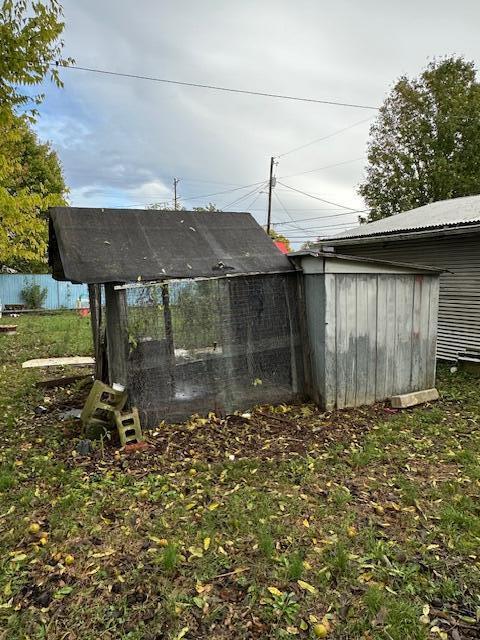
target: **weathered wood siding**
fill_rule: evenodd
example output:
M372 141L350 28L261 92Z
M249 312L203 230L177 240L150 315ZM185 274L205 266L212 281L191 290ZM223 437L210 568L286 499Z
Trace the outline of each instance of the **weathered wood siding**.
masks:
M480 350L480 234L452 235L440 237L382 242L366 242L362 244L343 244L335 247L336 252L349 255L355 255L437 267L450 271L440 275L440 284L437 357L448 360L456 360L459 353L465 350Z
M435 383L435 354L437 327L438 275L358 274L319 274L305 276L307 319L310 347L312 387L317 389L313 400L328 409L358 406L385 399L393 395L433 387Z
M327 365L325 361L325 336L328 323L325 319L325 279L323 275L304 276L304 292L306 324L308 335L303 341L306 346L305 353L306 362L304 367L308 372L306 381L307 391L312 398L319 406L323 406L325 402L326 392L325 386L326 382L324 372Z
M125 290L115 290L115 283L106 283L105 288L106 318L106 338L108 361L108 375L110 384L117 383L127 386L128 382L127 369L128 354L129 350L128 336L127 313L126 297Z

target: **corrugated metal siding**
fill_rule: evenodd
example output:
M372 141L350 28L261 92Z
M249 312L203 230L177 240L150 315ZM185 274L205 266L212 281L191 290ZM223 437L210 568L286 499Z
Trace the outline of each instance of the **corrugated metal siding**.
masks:
M47 288L47 298L42 308L52 310L63 308L74 309L80 296L81 297L83 306L88 306L88 286L72 284L68 282L62 282L54 280L52 276L48 274L0 274L0 302L3 306L7 304L24 304L20 293L24 287L31 284L38 284L43 288Z
M456 360L458 353L466 349L480 349L480 234L464 235L387 242L336 246L335 250L339 253L402 261L448 269L451 273L441 274L440 281L437 357L449 360Z
M367 237L395 232L448 227L457 227L463 225L477 225L480 221L480 196L476 195L433 202L429 204L366 224L358 226L335 235L335 239L344 238Z
M312 385L318 390L314 399L327 409L360 406L401 394L433 387L435 383L435 352L437 331L438 275L360 274L317 274L305 276L307 322L309 333L312 376Z

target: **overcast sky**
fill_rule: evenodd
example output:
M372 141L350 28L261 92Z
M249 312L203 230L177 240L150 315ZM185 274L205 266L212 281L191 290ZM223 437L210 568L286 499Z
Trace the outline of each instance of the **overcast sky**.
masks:
M367 137L374 111L241 95L66 70L61 73L66 86L60 91L49 84L38 127L41 138L50 140L60 156L71 192L70 203L77 206L141 207L152 202L171 201L173 176L178 176L181 201L187 208L212 202L230 210L250 210L260 223L265 223L267 198L260 185L216 195L208 195L268 179L269 156L283 154L275 171L285 184L347 207L363 209L364 205L356 190L363 177ZM402 74L417 75L432 58L454 53L480 61L480 2L476 0L389 0L295 0L222 0L139 0L132 2L109 0L65 0L65 55L73 57L80 66L215 85L376 106L381 104L392 83ZM344 229L346 224L356 219L355 214L332 217L346 209L327 209L328 205L277 185L273 211L273 222L290 221L289 215L300 222L276 227L297 240ZM365 121L342 133L292 153L288 151L361 121ZM296 174L324 167L328 168L301 175Z

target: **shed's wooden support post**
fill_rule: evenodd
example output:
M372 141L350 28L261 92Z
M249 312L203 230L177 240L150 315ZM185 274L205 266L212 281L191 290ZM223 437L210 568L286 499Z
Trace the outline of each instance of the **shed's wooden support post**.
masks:
M172 317L171 313L168 284L163 284L161 288L162 294L162 301L164 317L165 334L168 359L168 371L170 382L170 395L173 399L175 395L175 352Z
M101 302L100 285L96 284L89 284L88 287L91 325L92 329L95 363L95 378L101 380L103 375L103 355L101 331Z
M289 329L290 368L291 372L292 391L295 397L298 397L299 391L299 379L297 361L297 349L295 332L296 326L294 326L294 316L292 311L291 298L290 300L291 287L297 287L297 291L301 295L300 285L296 279L292 284L288 276L285 277L287 278L283 280L283 284ZM299 295L298 305L299 317L299 321L303 314L301 308L303 301ZM299 275L297 279L301 279Z
M233 316L235 312L232 307L232 298L231 285L232 281L225 278L218 280L218 299L219 301L218 310L220 314L220 332L222 343L222 362L223 366L221 371L222 383L220 393L223 403L223 411L227 414L231 412L234 405L234 398L236 379L234 360L237 354L234 344L234 339Z
M127 319L126 291L124 289L114 290L115 283L108 283L105 285L106 315L106 331L108 360L109 380L110 384L117 383L127 386L127 365L129 350Z
M301 346L301 356L303 364L304 386L304 391L310 400L314 397L314 387L312 379L311 352L310 337L308 329L307 314L307 302L305 292L305 276L300 270L296 276L296 289L298 304L299 329ZM290 319L290 304L288 308Z

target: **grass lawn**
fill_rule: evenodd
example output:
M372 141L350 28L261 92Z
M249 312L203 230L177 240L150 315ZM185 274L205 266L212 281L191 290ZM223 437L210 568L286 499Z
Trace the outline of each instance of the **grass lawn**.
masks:
M148 435L149 449L135 455L117 451L115 441L98 443L91 457L75 456L80 430L76 422L60 421L59 410L80 404L85 394L80 385L42 392L33 385L45 372L20 369L21 361L33 357L90 353L89 320L63 315L20 318L17 336L0 336L0 640L136 640L313 638L401 640L480 638L480 411L479 380L441 367L438 384L443 399L435 405L393 413L382 405L325 414L311 405L258 408L250 417L233 416L226 420L193 418L185 425L161 425ZM49 412L36 417L33 409L42 403Z

